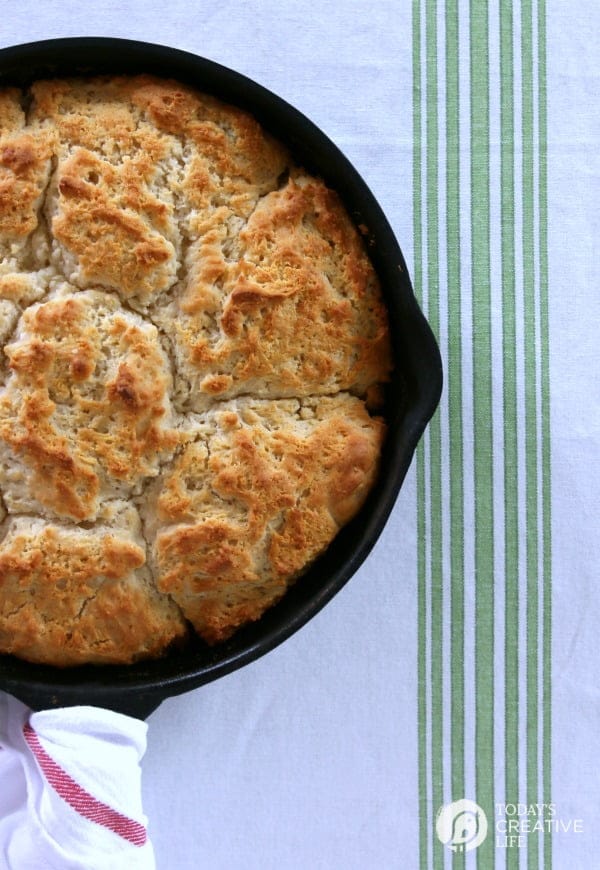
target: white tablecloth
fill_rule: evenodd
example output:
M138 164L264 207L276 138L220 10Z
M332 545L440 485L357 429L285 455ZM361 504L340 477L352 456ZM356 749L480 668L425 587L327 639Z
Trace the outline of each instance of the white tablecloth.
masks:
M3 0L0 46L59 36L106 35L158 42L195 52L238 70L281 95L310 117L340 146L362 174L388 215L440 335L450 387L418 468L413 466L381 541L354 579L310 624L269 656L211 685L165 703L149 720L148 750L143 763L143 798L158 867L164 870L400 870L453 866L518 867L594 870L600 853L600 790L596 754L600 721L598 624L598 451L600 440L597 339L600 308L597 244L600 161L598 118L598 4L501 3L503 23L513 8L514 41L502 42L499 0L475 0L470 23L468 3L331 2L238 0L216 4L147 0L93 4ZM501 223L513 227L516 325L514 388L517 402L518 586L507 586L505 529L512 503L502 458L511 430L503 428L502 371L508 360L502 342L510 245L502 249ZM476 801L487 812L488 836L479 847L457 852L461 839L474 846L468 823L437 838L434 824L441 805L463 799ZM514 193L501 177L501 148L512 117L514 137L504 160L514 159ZM445 235L457 227L460 240L460 290L451 282L454 259ZM504 644L513 616L517 621L517 670L512 675ZM551 845L525 829L541 817L557 822ZM483 570L488 558L495 595L491 624ZM459 544L455 532L456 491L450 485L463 480ZM537 800L553 807L525 814L537 778ZM463 452L461 471L453 438L458 418ZM520 842L502 841L510 817ZM452 78L454 36L459 40L456 83ZM544 283L544 229L548 231L547 290ZM457 111L460 146L447 125ZM464 340L457 370L456 319ZM451 181L460 168L459 211ZM489 373L492 394L474 388ZM457 822L460 807L446 811L442 821ZM517 617L509 610L511 593L521 604ZM489 368L479 369L481 347L489 355ZM517 790L505 787L506 773L517 777ZM469 100L469 70L473 71L474 103ZM537 670L526 669L535 646ZM491 112L485 115L488 70ZM537 540L528 564L527 541ZM515 691L519 710L509 705Z

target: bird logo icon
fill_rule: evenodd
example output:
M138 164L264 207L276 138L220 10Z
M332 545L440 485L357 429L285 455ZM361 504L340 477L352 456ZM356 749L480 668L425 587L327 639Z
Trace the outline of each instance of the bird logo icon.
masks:
M488 827L486 815L481 807L473 801L462 799L443 806L439 810L436 821L436 833L441 842L453 851L458 853L467 852L480 846L487 834Z

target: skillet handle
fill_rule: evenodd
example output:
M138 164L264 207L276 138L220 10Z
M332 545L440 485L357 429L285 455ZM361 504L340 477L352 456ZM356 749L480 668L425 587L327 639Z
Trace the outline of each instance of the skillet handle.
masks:
M144 720L160 706L164 696L148 693L141 693L133 691L129 695L114 697L106 696L94 703L90 702L91 706L96 706L139 719ZM14 689L6 687L7 691L31 709L35 711L54 709L82 705L81 695L79 698L70 697L68 693L62 694L50 693L42 691Z
M1 813L9 812L12 821L0 831L1 850L14 868L63 867L88 867L93 856L102 856L101 862L91 861L95 867L134 867L147 870L156 867L142 806L141 763L147 747L147 725L136 719L96 707L69 707L32 713L28 707L12 696L0 693L0 738L2 742L2 787ZM106 837L107 829L117 836Z

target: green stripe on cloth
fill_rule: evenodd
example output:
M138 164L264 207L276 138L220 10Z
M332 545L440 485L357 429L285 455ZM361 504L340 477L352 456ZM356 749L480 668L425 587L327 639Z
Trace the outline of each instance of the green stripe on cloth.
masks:
M452 867L465 870L468 821L445 846L437 837L435 821L445 801L476 800L488 818L488 834L473 855L479 870L519 870L525 861L529 870L552 868L552 835L528 834L524 841L495 842L496 804L551 803L551 594L550 431L545 0L497 1L413 0L413 129L414 273L417 296L438 338L444 338L447 401L432 421L417 455L419 868L439 870L448 865L446 847L453 848ZM462 132L460 106L468 107L468 133ZM462 77L461 57L469 63L469 85ZM473 510L474 528L466 522ZM463 329L472 320L471 334Z
M542 518L543 626L542 657L543 665L542 688L542 741L543 801L547 804L552 803L551 752L552 732L551 728L552 646L552 584L551 499L550 405L548 271L547 151L547 96L546 73L546 9L545 0L538 0L538 125L539 159L538 203L539 211L539 278L540 300L541 370L542 477ZM544 870L552 870L552 837L550 831L544 834L543 862Z
M494 819L494 540L493 427L491 345L490 191L488 5L487 0L470 0L470 64L471 86L470 101L471 123L471 254L473 334L473 381L475 528L475 629L476 731L475 735L476 799L490 821ZM477 866L483 870L494 870L494 837L488 837L477 850Z
M538 755L539 735L538 682L539 672L538 538L537 404L536 350L537 334L536 311L534 208L534 109L533 80L533 25L531 0L521 0L521 78L522 100L522 198L523 205L522 236L524 318L525 402L525 472L527 599L527 779L526 800L528 804L539 802L539 760ZM530 834L527 839L528 870L539 870L539 834Z
M464 477L462 401L462 340L460 238L460 121L458 1L446 0L446 221L448 324L447 357L450 500L450 600L451 710L451 801L459 800L465 797L464 632ZM466 854L458 852L453 855L453 867L457 870L464 870Z
M430 832L427 820L428 811L427 762L427 694L426 649L427 640L426 623L426 536L425 507L425 464L424 441L419 444L416 457L417 499L417 604L418 617L417 640L418 647L417 664L418 766L419 808L419 870L427 870ZM419 0L414 0L413 5L413 170L413 223L414 245L414 277L415 293L419 303L423 306L422 220L421 163L422 116L421 109L421 28Z
M502 277L504 435L504 503L505 601L505 804L517 805L519 797L519 658L518 652L519 590L518 493L517 396L516 305L515 286L515 186L514 181L515 159L514 127L513 30L512 2L502 2L500 9L500 92L501 164L501 243ZM519 866L519 850L514 846L507 851L507 870L516 870Z
M429 465L429 482L430 492L429 507L431 594L430 598L431 616L431 791L434 808L443 805L443 650L442 625L443 607L442 546L442 461L440 411L434 415L429 427L430 460ZM439 226L438 109L437 4L436 0L426 0L425 9L426 81L426 133L427 139L426 162L426 193L427 211L426 234L427 258L427 311L430 324L438 339L440 327L439 294ZM443 870L443 846L438 837L433 837L433 870Z

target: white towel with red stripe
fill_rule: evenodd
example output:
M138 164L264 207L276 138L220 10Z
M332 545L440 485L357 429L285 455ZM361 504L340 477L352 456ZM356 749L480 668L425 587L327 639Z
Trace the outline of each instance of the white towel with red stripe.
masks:
M26 706L10 696L0 693L0 870L152 870L155 866L153 850L147 835L146 818L142 811L140 762L146 748L147 724L131 717L94 707L83 706L32 713Z

